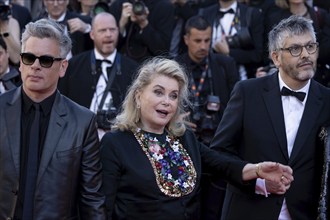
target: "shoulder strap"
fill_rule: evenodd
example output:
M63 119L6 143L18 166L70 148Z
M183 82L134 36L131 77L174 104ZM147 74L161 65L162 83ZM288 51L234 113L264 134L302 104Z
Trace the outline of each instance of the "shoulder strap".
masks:
M116 74L120 75L121 74L121 70L120 66L121 58L119 53L117 53L114 62L113 66L111 68L107 85L105 89L100 103L98 107L98 110L101 110L103 106L107 95L114 80Z

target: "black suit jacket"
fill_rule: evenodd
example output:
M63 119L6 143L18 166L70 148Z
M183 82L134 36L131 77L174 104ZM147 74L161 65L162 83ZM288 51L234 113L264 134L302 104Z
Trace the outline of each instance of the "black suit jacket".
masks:
M97 71L97 73L92 73L91 55L94 53L94 49L72 57L69 61L69 65L66 72L65 77L61 78L59 82L58 87L62 94L68 97L79 104L88 108L89 108L92 100L101 71ZM124 56L121 56L120 72L121 73L117 72L112 84L110 91L113 97L113 101L116 108L118 108L125 97L126 91L132 80L138 65L136 62Z
M320 185L323 147L316 144L318 130L330 119L330 90L312 79L305 107L290 158L288 154L283 111L278 78L278 73L261 78L242 81L236 84L211 146L212 148L234 157L238 157L250 162L256 163L264 161L273 161L288 165L293 169L294 180L285 195L271 195L267 198L264 196L255 194L255 183L241 188L228 184L223 213L223 219L278 219L283 199L286 199L287 207L292 219L306 220L316 219L318 201Z
M105 219L104 197L100 190L102 181L98 139L95 118L93 114L88 110L76 104L57 92L55 100L52 108L47 132L44 144L38 173L34 204L34 220L38 220L47 219L51 220L66 219L85 219ZM21 86L0 96L0 125L2 130L0 136L0 198L4 201L0 203L0 219L9 219L13 215L17 198L17 192L19 188L20 168L21 113L22 109Z
M262 61L264 44L263 46L263 35L264 31L263 16L261 12L258 9L250 7L252 11L249 25L247 22L247 16L246 16L249 6L243 5L245 4L238 3L238 7L240 12L240 21L242 27L248 27L249 32L252 40L253 47L249 49L239 48L230 48L230 56L234 58L237 63L245 65L247 69L255 68L257 64L258 64ZM217 17L217 14L220 7L218 3L203 9L201 9L199 13L201 15L213 26ZM250 78L252 73L250 71Z
M243 184L242 179L242 170L246 163L241 161L233 160L226 158L197 141L192 131L187 130L185 134L180 138L180 142L187 151L192 160L197 173L197 181L195 189L188 195L180 197L170 197L161 192L156 183L156 178L152 166L145 153L135 138L132 132L128 131L112 131L105 134L101 142L101 157L103 168L103 183L109 219L116 219L147 220L151 219L164 220L172 219L179 220L200 220L200 185L201 171L202 167L225 177L229 180L236 184Z

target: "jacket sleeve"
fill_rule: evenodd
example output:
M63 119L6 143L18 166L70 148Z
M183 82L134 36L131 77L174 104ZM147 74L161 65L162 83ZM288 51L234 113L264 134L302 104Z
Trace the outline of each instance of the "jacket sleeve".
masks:
M106 198L106 206L108 219L112 219L112 215L118 187L119 182L121 173L121 166L119 153L116 151L116 147L114 146L114 142L111 137L111 133L106 133L102 139L101 144L101 158L103 169L103 187Z
M91 121L86 133L86 137L83 145L83 149L81 163L80 180L81 178L80 184L79 207L80 215L80 219L85 220L95 219L96 220L101 220L106 219L105 204L105 197L101 191L102 179L99 142L96 126L95 115Z

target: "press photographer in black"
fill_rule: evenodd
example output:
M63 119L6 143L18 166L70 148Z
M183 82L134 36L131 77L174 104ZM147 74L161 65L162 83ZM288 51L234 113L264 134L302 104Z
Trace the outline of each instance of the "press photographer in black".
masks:
M110 14L106 12L101 12L94 17L92 21L92 29L89 35L94 42L95 49L73 56L70 60L68 68L65 77L61 78L58 85L60 92L79 104L88 108L97 114L97 120L99 137L101 138L105 132L109 130L112 123L112 119L114 119L120 107L121 103L124 98L127 88L132 80L133 76L138 65L136 62L120 54L116 49L119 32L115 18Z
M213 32L212 33L212 48L214 52L230 56L236 61L241 80L255 77L255 71L262 61L263 51L263 35L264 31L263 16L261 12L256 8L243 4L236 0L218 0L218 3L204 9L200 10L199 14L205 17L212 25Z
M236 67L235 62L232 58L222 55L210 52L211 34L212 33L211 26L202 16L194 16L186 21L185 30L184 41L187 46L188 51L177 58L177 61L187 68L189 75L191 95L191 100L194 105L193 109L190 109L191 126L194 130L199 140L208 145L213 137L215 131L222 116L222 114L227 104L232 89L234 85L238 80L238 73Z
M5 42L7 46L7 50L9 54L9 59L11 64L16 65L18 65L20 58L20 44L20 27L18 22L14 17L13 19L12 14L11 7L4 0L0 0L0 36Z
M118 47L119 51L131 58L137 61L142 61L148 58L158 55L163 55L169 51L172 31L174 24L174 7L169 0L117 0L112 4L110 6L110 11L115 17L119 24L120 36Z

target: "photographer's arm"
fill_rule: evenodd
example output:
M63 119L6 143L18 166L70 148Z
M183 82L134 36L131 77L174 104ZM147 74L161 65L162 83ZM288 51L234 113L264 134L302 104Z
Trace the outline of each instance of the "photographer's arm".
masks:
M17 20L11 17L9 19L4 21L2 19L0 22L0 33L6 44L8 53L9 53L9 58L12 63L17 64L19 63L20 57L20 46L21 48L20 41L20 29L19 24Z

